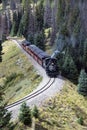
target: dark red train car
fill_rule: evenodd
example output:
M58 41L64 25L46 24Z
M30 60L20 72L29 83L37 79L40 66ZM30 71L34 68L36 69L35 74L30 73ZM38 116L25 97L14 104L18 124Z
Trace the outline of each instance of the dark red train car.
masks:
M47 53L41 50L41 49L34 45L28 45L30 46L26 46L26 51L37 61L40 65L44 67L44 59L48 58L49 57L50 57Z
M26 50L26 46L29 46L30 44L31 43L26 40L23 40L20 45L21 45L24 50Z

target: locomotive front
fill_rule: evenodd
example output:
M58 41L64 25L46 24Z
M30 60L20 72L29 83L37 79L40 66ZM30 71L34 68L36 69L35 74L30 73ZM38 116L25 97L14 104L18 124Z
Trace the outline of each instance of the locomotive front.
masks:
M46 72L49 77L57 77L59 73L59 69L57 63L57 59L55 58L50 58L52 57L45 59L45 68Z

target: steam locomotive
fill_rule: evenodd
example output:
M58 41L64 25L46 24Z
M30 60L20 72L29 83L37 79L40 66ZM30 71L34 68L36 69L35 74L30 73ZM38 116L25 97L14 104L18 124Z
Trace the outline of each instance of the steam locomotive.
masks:
M29 42L25 40L26 41L24 41L20 44L23 49L37 61L39 65L40 64L46 71L46 72L49 77L57 77L58 75L59 70L58 67L57 63L57 59L50 56L45 52L36 46L37 45L32 44Z

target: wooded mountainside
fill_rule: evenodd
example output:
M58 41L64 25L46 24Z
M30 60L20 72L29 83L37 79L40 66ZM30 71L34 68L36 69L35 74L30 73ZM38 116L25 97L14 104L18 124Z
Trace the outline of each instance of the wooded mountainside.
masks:
M87 19L86 15L87 11L87 2L84 0L74 1L76 0L69 1L71 0L2 0L3 8L1 9L0 18L0 28L2 28L2 32L7 34L8 36L13 27L14 28L13 26L17 26L16 30L15 30L13 35L16 35L20 29L19 27L22 26L21 23L24 24L25 22L27 27L23 27L23 31L27 30L26 34L27 36L25 37L28 37L28 35L33 34L33 35L37 32L42 31L42 29L51 27L52 29L50 33L51 33L51 44L54 44L54 41L58 32L62 34L64 36L68 37L68 42L73 44L73 46L79 43L84 40L85 40L87 31ZM17 23L19 24L17 25L13 25ZM24 22L23 20L24 18ZM27 18L27 22L26 20ZM21 29L22 31L22 28Z
M27 40L34 44L35 44L41 48L41 49L45 50L45 44L49 42L49 45L53 46L61 52L65 52L62 54L58 55L58 62L59 68L64 76L76 82L80 73L81 69L85 69L86 73L87 71L87 14L87 1L85 0L76 0L78 1L72 0L2 0L2 7L0 13L0 34L2 41L9 35L13 36L17 36L16 35L20 37L24 36Z

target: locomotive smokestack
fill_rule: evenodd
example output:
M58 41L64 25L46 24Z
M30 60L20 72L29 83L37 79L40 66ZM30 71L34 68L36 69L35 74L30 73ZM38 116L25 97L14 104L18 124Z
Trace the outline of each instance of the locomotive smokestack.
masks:
M55 50L51 56L51 58L56 58L58 54L65 54L64 50L63 52L56 50L56 52Z
M55 51L54 52L51 56L51 58L56 58L56 56L61 52L57 50Z

